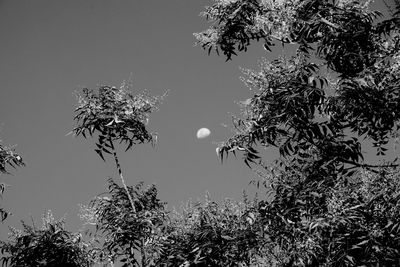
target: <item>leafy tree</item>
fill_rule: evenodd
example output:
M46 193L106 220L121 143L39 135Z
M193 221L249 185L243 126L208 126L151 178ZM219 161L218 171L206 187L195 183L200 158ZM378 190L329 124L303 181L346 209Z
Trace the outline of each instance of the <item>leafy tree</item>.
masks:
M138 184L134 187L128 187L129 193L133 198L135 209L133 213L125 188L119 186L110 178L107 196L100 196L91 201L90 206L83 206L81 216L88 223L96 226L95 238L100 241L103 241L100 248L93 248L99 256L99 260L105 262L109 261L113 262L118 261L122 262L124 266L150 266L154 258L160 254L160 247L159 238L162 228L167 217L165 209L165 204L160 201L157 196L157 188L153 185L143 189L143 183Z
M155 112L166 94L160 97L149 96L146 92L135 95L129 92L130 83L123 82L120 88L105 86L101 86L97 93L88 89L83 89L83 95L80 96L75 118L78 126L72 130L76 136L82 135L84 137L97 135L96 152L104 161L104 153L113 155L124 190L111 180L109 182L109 190L110 198L97 198L92 202L88 211L92 211L96 227L103 235L103 242L99 257L101 261L108 260L112 262L119 260L126 266L146 266L150 260L147 256L147 244L151 241L152 232L162 221L165 215L163 211L164 206L157 198L157 189L153 186L141 191L142 184L138 184L135 188L129 188L124 179L114 143L126 144L126 151L130 149L137 144L147 142L155 143L156 135L148 131L146 127L150 113ZM140 254L140 261L136 258Z
M331 264L341 265L372 266L380 265L385 266L395 266L399 264L400 242L400 226L399 222L400 216L400 183L398 170L388 170L382 169L379 174L368 171L363 171L349 179L348 184L337 184L328 200L328 211L322 219L312 225L312 234L320 251L317 255L321 256L325 254L326 259L319 259L319 263L325 261Z
M259 201L260 222L267 235L278 249L278 266L351 266L398 265L400 254L397 241L400 235L395 223L400 199L395 192L397 187L397 159L390 161L386 155L390 141L399 137L400 124L400 69L399 5L397 0L390 16L383 17L380 12L370 9L369 1L335 0L265 0L215 0L213 5L207 8L203 14L214 23L207 31L195 34L200 45L209 51L223 52L228 61L239 51L246 51L253 40L263 41L265 50L270 51L278 42L297 51L294 57L281 56L273 61L261 60L260 70L244 70L244 82L255 94L243 103L241 116L234 118L235 134L219 147L218 152L222 160L230 153L242 152L245 163L252 168L259 166L269 172L263 183L275 192L271 201ZM275 165L266 164L258 152L260 147L279 149L280 156ZM372 144L380 161L368 163L364 159L362 147L368 143ZM373 190L367 194L362 188ZM385 238L389 236L394 243Z
M295 155L300 156L299 152L315 150L329 162L333 160L341 164L350 164L357 167L362 158L358 136L373 141L379 155L383 155L390 135L396 133L399 127L399 116L398 67L399 47L397 25L397 17L376 23L374 19L380 12L368 10L367 4L359 4L355 1L289 1L218 1L206 10L207 17L218 22L218 26L213 26L209 30L197 35L203 46L222 50L230 53L222 42L229 40L240 47L242 41L249 45L252 39L250 33L236 40L231 35L237 34L235 19L241 14L247 18L242 20L242 27L254 31L258 29L267 35L266 40L279 34L281 41L300 45L296 57L287 59L283 57L271 62L263 60L260 71L245 70L245 84L257 92L248 102L245 107L244 118L234 122L239 132L220 149L220 154L253 146L258 142L265 146L279 146L283 156ZM214 41L206 42L205 33L213 30ZM255 153L246 149L248 162L256 158ZM352 58L353 48L357 53L359 61ZM320 58L322 63L318 63L314 60L314 55ZM349 48L346 43L354 43L355 47ZM347 138L346 131L350 131L353 135ZM333 155L336 150L340 150L340 155ZM298 25L302 25L301 31L297 31ZM356 45L367 45L364 49ZM325 151L329 151L329 156L325 156ZM249 9L249 5L258 7ZM273 21L270 16L278 18Z
M43 226L39 230L35 225L30 226L22 222L23 230L11 228L11 232L10 241L0 241L0 248L2 255L2 266L15 266L22 267L45 266L49 267L53 266L78 267L93 266L93 262L87 249L88 244L82 241L80 234L74 234L64 229L64 221L56 221L50 212L43 217Z
M86 88L83 89L83 94L79 96L79 106L75 109L76 115L73 119L77 121L77 126L72 132L77 136L82 135L85 139L88 135L92 136L98 134L95 152L105 161L103 153L112 155L114 159L123 185L128 195L132 209L135 210L135 206L133 200L130 195L124 178L114 144L117 141L126 145L126 151L133 147L133 145L140 143L156 141L156 136L152 133L148 132L146 125L148 121L149 114L157 110L158 105L165 95L161 97L151 97L146 92L134 96L128 91L132 84L123 82L120 88L108 86L101 86L97 93Z
M262 227L259 223L259 214L256 208L257 201L236 202L232 200L227 199L221 204L211 201L207 194L205 204L188 202L179 212L175 211L169 218L169 222L166 226L164 232L164 238L161 240L163 252L157 260L155 266L264 266L268 263L273 262L269 256L268 250L273 249L268 244L267 239L263 236Z

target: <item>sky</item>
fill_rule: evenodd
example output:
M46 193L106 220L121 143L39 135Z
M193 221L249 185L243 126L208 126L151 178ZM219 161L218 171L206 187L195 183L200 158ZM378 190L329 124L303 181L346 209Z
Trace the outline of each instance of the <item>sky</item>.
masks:
M283 50L277 46L272 54L266 54L261 43L251 46L249 51L228 62L214 54L208 57L207 52L196 46L193 33L206 29L208 24L199 14L210 1L186 0L0 0L0 137L4 145L16 145L15 149L22 155L27 166L12 171L13 175L1 176L0 181L9 184L1 202L2 206L13 213L0 227L0 240L6 236L10 225L18 228L20 220L30 221L31 216L40 223L42 215L48 210L52 210L56 218L65 216L68 230L76 231L82 226L78 216L79 204L86 204L95 196L106 191L106 179L112 175L119 184L119 179L112 159L103 162L94 151L94 139L75 138L71 135L66 135L74 126L74 109L77 103L75 94L84 87L95 89L100 85L118 86L131 76L134 84L134 93L146 90L153 95L162 95L167 89L170 93L158 111L150 117L149 130L158 132L158 144L154 147L148 144L137 145L133 150L119 154L125 179L130 186L140 181L157 185L160 199L168 203L169 209L191 199L203 199L207 190L216 202L229 197L240 201L243 190L253 191L249 183L256 175L238 158L230 157L222 165L215 154L216 142L225 140L231 136L231 129L222 125L231 125L231 114L239 114L237 102L253 96L240 80L240 67L256 69L262 56L272 59ZM207 126L211 131L211 136L200 140L196 138L197 129ZM267 161L274 158L273 153L265 151Z
M226 140L231 134L230 128L221 126L231 124L231 113L238 114L239 110L236 102L251 97L251 92L238 80L241 74L239 67L257 68L257 62L264 53L260 44L253 46L250 51L228 62L214 54L208 57L207 52L196 46L193 33L206 29L208 24L199 14L210 1L188 0L84 0L17 0L0 0L0 137L4 145L16 145L15 149L24 159L26 166L12 171L13 175L1 176L0 181L9 185L2 199L2 206L13 213L0 227L0 238L6 236L10 225L20 228L20 220L31 221L31 216L40 224L42 215L48 210L52 210L56 218L66 217L67 229L75 231L82 225L77 215L80 204L85 204L96 195L106 191L106 179L111 176L120 182L111 157L104 163L94 151L94 140L78 138L66 134L74 127L74 109L77 103L75 93L84 87L95 89L100 85L119 85L131 76L134 84L134 93L146 90L153 95L160 95L169 89L169 94L157 113L150 117L149 129L158 133L158 143L154 148L148 144L138 145L131 151L119 154L124 175L129 186L141 181L158 186L160 199L167 202L169 208L176 207L190 199L203 199L206 190L217 202L227 197L241 200L243 190L252 190L249 183L254 174L239 158L230 157L223 165L218 160L215 152L216 142ZM197 129L207 126L211 131L211 136L200 140L196 138Z

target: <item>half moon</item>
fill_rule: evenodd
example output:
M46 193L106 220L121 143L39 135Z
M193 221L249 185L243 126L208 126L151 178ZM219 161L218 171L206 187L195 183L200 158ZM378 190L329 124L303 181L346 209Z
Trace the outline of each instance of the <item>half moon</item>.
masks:
M211 133L211 131L207 128L202 128L198 130L196 135L198 139L203 139L208 137Z

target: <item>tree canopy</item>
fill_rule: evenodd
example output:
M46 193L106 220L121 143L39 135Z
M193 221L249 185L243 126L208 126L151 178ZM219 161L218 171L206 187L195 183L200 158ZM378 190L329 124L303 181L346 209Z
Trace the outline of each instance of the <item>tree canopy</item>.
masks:
M94 263L107 265L119 262L126 266L252 266L398 266L400 257L400 181L397 150L388 148L399 138L400 122L400 2L394 1L388 10L375 10L372 1L334 0L216 0L202 13L212 24L207 30L195 34L199 44L210 53L214 51L231 61L239 52L246 52L254 41L262 42L267 53L274 51L274 46L281 45L295 52L293 56L280 55L273 60L261 59L259 70L243 69L243 82L252 92L252 96L241 103L243 112L233 120L234 134L216 149L222 161L230 154L242 154L245 165L257 170L261 177L256 183L262 193L251 199L245 194L243 201L226 200L221 203L214 202L207 196L204 203L189 202L178 210L166 211L166 205L158 197L158 188L141 183L129 187L123 178L114 143L119 142L125 145L127 150L140 143L151 142L156 138L146 128L147 116L155 110L162 97L151 97L146 94L132 95L125 87L101 86L98 91L84 89L75 112L77 125L73 130L76 136L97 136L96 153L105 161L104 154L113 155L122 183L122 188L110 177L107 192L94 198L88 206L82 206L82 216L87 224L95 225L90 241L82 241L79 235L65 231L62 223L48 220L42 230L23 224L24 231L13 231L12 241L0 243L1 251L9 253L1 259L12 266L54 266L57 261L65 266L88 266ZM273 162L266 162L259 150L278 148L279 158ZM0 152L4 150L3 171L6 163L23 164L10 151L0 146ZM371 143L376 159L366 159L364 149Z
M87 248L89 245L82 240L82 235L78 233L74 234L66 230L64 220L55 220L50 210L47 214L43 215L43 224L41 228L37 228L34 223L32 226L22 222L23 230L11 228L10 242L1 241L0 248L2 255L2 266L19 266L23 267L42 266L54 267L58 266L73 267L85 267L92 266L93 262Z
M233 60L233 55L247 50L253 41L262 41L267 52L279 44L297 51L293 57L282 55L271 61L265 59L261 61L259 70L244 69L243 82L254 92L253 96L242 103L242 114L234 119L235 134L219 147L218 152L222 160L230 153L242 152L244 161L251 168L260 166L266 173L262 184L273 190L274 196L262 205L261 220L271 241L282 252L278 258L279 266L323 266L397 265L400 251L397 244L383 241L385 235L397 240L400 232L392 223L398 219L399 198L397 194L383 193L384 188L397 188L398 150L388 151L390 142L395 142L400 130L399 49L399 3L396 1L390 14L385 16L379 11L371 9L371 1L328 1L306 0L268 1L217 0L202 14L213 23L206 31L195 34L199 44L210 52L223 53L227 60ZM276 164L264 162L258 149L278 147L280 156ZM372 144L378 157L375 162L366 162L364 148L368 143ZM379 213L377 206L384 207L385 212Z
M231 138L219 149L220 154L246 148L246 163L258 158L251 149L256 144L279 147L282 156L296 156L304 160L312 156L317 158L321 166L327 163L342 167L346 164L357 167L363 159L360 139L371 140L379 155L384 155L389 138L397 134L400 127L399 116L399 50L398 18L396 12L391 18L383 18L380 12L369 10L369 1L360 2L356 1L242 1L217 1L204 12L204 16L215 23L209 29L195 35L204 48L224 52L228 60L239 51L245 51L253 40L262 40L266 49L270 49L278 40L284 45L295 45L298 53L292 58L281 57L271 62L265 60L261 63L259 71L245 70L245 84L256 92L245 104L243 117L234 122L239 134Z

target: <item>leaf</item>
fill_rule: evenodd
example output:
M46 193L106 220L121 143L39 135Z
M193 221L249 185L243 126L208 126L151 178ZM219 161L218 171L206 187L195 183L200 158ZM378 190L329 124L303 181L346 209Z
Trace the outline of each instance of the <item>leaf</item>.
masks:
M354 259L354 257L347 255L346 256L347 260L349 261L354 265L355 264Z
M270 51L268 52L272 52L272 51L267 43L266 42L263 46L265 50Z
M248 168L252 169L250 165L249 166L249 162L246 158L244 161L244 162L248 167Z
M222 238L229 241L235 240L235 238L225 235L221 235L221 239Z
M0 215L2 223L4 221L5 221L8 216L8 212L1 208L0 209Z
M95 149L95 151L103 160L104 161L105 161L104 157L102 153L102 150L98 149Z
M109 154L113 154L111 152L104 147L102 147L102 151L108 153Z
M357 245L356 243L356 246L361 246L369 242L369 240L365 240L361 242L360 241Z
M133 145L133 141L131 140L129 140L128 143L128 145L126 149L125 148L125 152L129 150Z
M359 209L357 208L364 206L361 204L357 205L356 205L348 209L350 210Z

